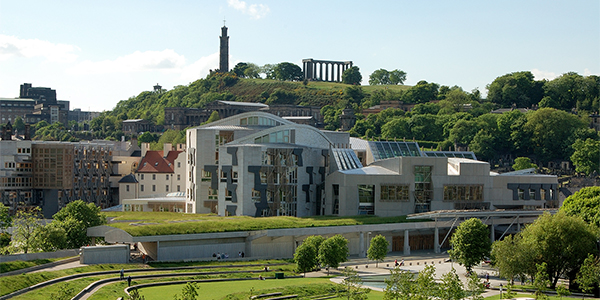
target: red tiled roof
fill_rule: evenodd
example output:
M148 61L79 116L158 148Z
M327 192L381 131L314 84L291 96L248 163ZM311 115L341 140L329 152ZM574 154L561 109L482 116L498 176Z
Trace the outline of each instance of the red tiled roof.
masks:
M178 156L181 151L170 151L165 159L163 156L163 151L147 151L145 156L142 159L138 168L137 173L173 173L174 171L173 165L175 160Z

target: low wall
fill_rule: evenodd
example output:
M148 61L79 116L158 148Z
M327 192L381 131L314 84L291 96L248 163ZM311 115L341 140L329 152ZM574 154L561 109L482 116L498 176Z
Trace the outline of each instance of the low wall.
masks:
M15 261L19 260L22 261L27 261L39 259L47 259L68 257L77 256L79 255L79 249L70 249L68 250L61 250L54 252L48 252L30 253L24 254L2 255L0 257L0 263Z
M106 246L96 246L82 247L82 250L80 262L84 264L100 264L111 263L124 264L129 262L130 252L129 245L110 245Z

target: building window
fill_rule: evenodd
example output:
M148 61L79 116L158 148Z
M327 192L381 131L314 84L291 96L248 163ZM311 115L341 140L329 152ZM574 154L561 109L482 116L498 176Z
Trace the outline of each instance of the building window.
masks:
M260 202L261 200L261 192L257 190L253 189L252 190L252 198L253 202Z
M180 174L177 175L177 179L179 182L180 178Z
M143 193L144 189L144 185L142 185L144 184L140 185L140 189Z
M444 185L444 201L483 201L483 185Z
M518 199L520 200L524 200L524 189L519 188L518 191Z
M535 198L535 189L529 189L529 199L531 200L535 200L536 196Z
M166 192L169 192L169 185L166 185L165 188Z
M126 191L129 192L130 190L130 186L128 185L126 185Z
M169 176L170 175L166 174L166 180L169 180Z
M433 192L431 176L432 172L432 166L414 166L415 184L415 189L414 193L415 203L415 213L426 212L430 211L430 207L433 196Z
M141 180L144 180L144 174L140 174L141 178Z
M339 185L335 184L336 185L332 185L333 201L332 214L337 215L339 214Z
M409 185L382 185L380 193L380 201L409 201Z
M180 185L177 185L177 192L180 192Z
M177 162L177 168L181 168L181 163L179 162Z
M156 180L156 174L153 174L152 176L152 180Z
M358 185L359 210L358 213L363 214L374 215L374 185Z
M156 190L156 185L152 185L152 191L155 192Z
M211 181L212 174L213 173L208 171L202 170L202 171L202 177L201 181ZM190 177L191 179L191 175L190 173Z

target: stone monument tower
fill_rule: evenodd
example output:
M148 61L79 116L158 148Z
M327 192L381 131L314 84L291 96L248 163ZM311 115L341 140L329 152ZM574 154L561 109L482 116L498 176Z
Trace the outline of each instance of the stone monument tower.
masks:
M221 28L222 32L220 38L220 60L219 71L222 72L229 72L228 61L228 42L229 38L227 35L227 29L228 29L225 25Z

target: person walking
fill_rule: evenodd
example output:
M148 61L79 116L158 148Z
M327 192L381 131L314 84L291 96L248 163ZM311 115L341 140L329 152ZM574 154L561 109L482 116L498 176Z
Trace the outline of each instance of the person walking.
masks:
M120 271L120 280L123 280L124 278L124 271L123 267Z
M128 286L129 288L131 285L131 279L132 281L130 274L127 278Z

